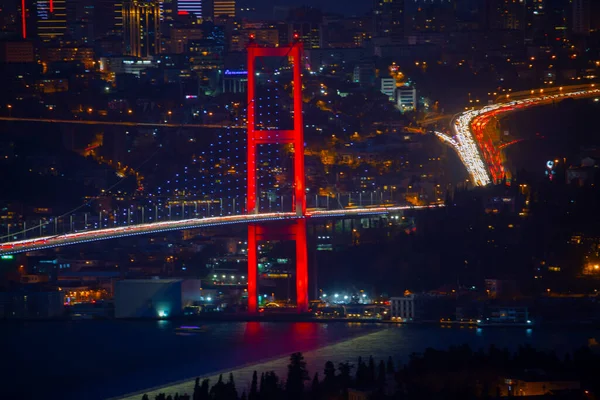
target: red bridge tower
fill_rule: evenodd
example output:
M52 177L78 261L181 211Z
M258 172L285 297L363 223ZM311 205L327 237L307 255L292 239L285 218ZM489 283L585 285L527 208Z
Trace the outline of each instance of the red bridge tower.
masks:
M259 199L257 195L256 159L258 145L271 143L294 144L294 192L293 211L300 218L280 223L261 223L248 225L248 312L256 312L258 305L258 253L258 240L296 240L296 287L298 312L306 312L308 308L308 271L306 227L306 209L302 99L302 86L301 71L303 47L301 42L297 41L287 46L279 47L261 47L254 43L250 43L247 48L248 53L247 64L248 73L247 140L247 214L259 214ZM293 130L257 130L255 123L255 60L260 57L289 57L293 64Z

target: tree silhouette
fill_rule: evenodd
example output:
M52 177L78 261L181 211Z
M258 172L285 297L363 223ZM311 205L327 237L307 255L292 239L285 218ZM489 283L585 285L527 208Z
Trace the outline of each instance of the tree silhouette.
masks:
M334 364L330 361L325 362L324 374L324 378L323 385L325 393L330 394L335 393L336 384L336 380L335 369Z
M210 390L210 397L214 399L219 399L219 400L227 398L226 397L226 391L225 384L223 381L222 374L220 374L217 382Z
M279 384L279 379L277 375L272 371L265 373L264 384L264 390L261 394L261 400L279 400L282 396L281 390Z
M337 366L340 373L339 378L340 385L345 397L347 396L347 390L350 385L352 381L351 375L351 371L354 366L349 363L341 363Z
M230 372L228 381L224 389L224 396L226 400L237 400L238 398L237 390L236 389L234 380L233 373L231 373Z
M386 368L385 364L383 360L381 360L378 367L377 383L377 387L382 389L385 385L386 379Z
M376 380L376 371L375 364L374 360L372 356L369 357L368 369L368 373L367 384L371 386L375 384Z
M363 358L359 356L357 365L356 378L356 386L359 388L363 388L367 386L368 384L368 370L367 366L362 359Z
M394 363L392 357L390 356L389 355L386 367L386 370L388 374L393 374L395 371Z
M264 393L265 375L264 373L261 373L261 376L259 390L260 395L262 395Z
M312 381L311 388L311 398L315 400L319 399L320 397L320 386L318 372L316 372Z
M300 399L303 397L304 387L304 381L309 380L308 373L306 367L306 363L302 354L297 352L290 355L290 363L288 366L288 374L286 384L286 393L289 399Z
M258 398L258 383L257 372L256 369L253 373L250 391L248 398L248 400L257 400Z

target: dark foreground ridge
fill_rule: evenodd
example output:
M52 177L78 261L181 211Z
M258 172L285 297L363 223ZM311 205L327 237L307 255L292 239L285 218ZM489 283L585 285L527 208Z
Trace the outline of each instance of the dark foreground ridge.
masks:
M520 347L515 353L492 346L487 350L473 351L467 344L441 351L428 348L421 354L413 353L405 364L397 368L392 357L377 362L371 357L366 361L359 357L356 364L339 363L337 367L330 360L325 364L322 377L317 371L311 381L302 353L294 353L290 356L287 377L284 381L272 371L254 372L248 393L244 390L240 395L231 372L226 382L221 375L212 387L209 379L196 379L194 392L190 394L159 394L153 400L265 400L288 399L292 400L395 399L489 399L502 397L523 396L534 398L594 399L600 394L600 384L595 366L600 362L600 354L587 346L561 358L555 353L539 351L529 346ZM141 400L151 400L146 393Z

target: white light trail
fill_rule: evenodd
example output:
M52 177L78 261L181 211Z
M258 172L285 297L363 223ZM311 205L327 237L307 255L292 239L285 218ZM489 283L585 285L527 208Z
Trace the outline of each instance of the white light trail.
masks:
M252 223L281 220L289 220L301 218L315 218L338 217L361 215L380 215L405 210L443 207L443 205L428 205L426 206L398 206L358 208L324 211L313 211L305 217L299 216L292 212L252 214L225 216L168 221L141 224L76 232L62 235L41 237L4 243L0 243L0 254L14 254L75 244L146 234L158 233L178 230L236 224Z
M600 89L590 89L588 90L580 90L549 95L542 95L531 97L526 99L494 104L486 106L478 110L470 110L462 113L452 120L451 126L455 136L451 137L441 132L435 132L436 136L454 148L462 162L466 168L475 186L484 186L489 185L492 181L489 171L489 167L486 163L471 128L472 121L477 117L493 112L497 114L538 105L552 101L575 97L584 97L600 94Z

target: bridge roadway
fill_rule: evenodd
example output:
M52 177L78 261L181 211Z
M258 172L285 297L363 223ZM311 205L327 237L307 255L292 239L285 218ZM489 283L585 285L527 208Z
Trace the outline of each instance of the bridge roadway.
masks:
M107 125L116 126L139 127L155 127L178 128L229 128L246 129L245 125L206 124L171 123L149 122L121 121L99 120L56 119L44 118L9 117L0 116L0 121L23 122L45 123L68 124L91 125Z
M444 207L441 205L428 205L426 206L391 206L383 207L351 208L335 210L310 210L306 216L299 216L291 212L286 212L236 215L188 219L173 221L165 221L83 231L51 236L40 237L10 242L0 243L0 254L5 255L72 245L82 243L140 235L187 229L211 227L228 225L291 220L301 218L337 218L382 215L407 210L413 210Z
M484 132L487 124L491 119L496 118L503 114L535 106L549 104L569 98L583 98L593 96L600 96L600 91L595 84L543 89L537 92L533 91L528 93L528 97L485 106L480 109L469 110L455 116L451 124L452 136L439 132L435 132L436 136L454 148L469 174L473 184L477 186L484 186L495 183L502 179L504 174L504 167L498 145L489 137ZM521 92L518 96L523 96L527 92Z

